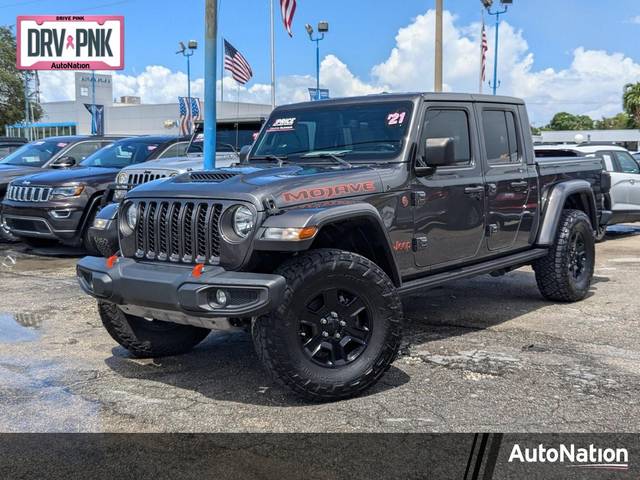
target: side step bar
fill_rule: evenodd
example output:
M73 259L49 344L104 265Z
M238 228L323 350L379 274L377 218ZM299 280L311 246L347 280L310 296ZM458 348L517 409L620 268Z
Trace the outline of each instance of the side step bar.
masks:
M528 251L515 254L481 263L459 268L451 271L431 275L404 283L399 289L399 293L402 295L410 294L420 290L436 287L455 280L466 278L489 273L507 268L524 266L539 258L546 256L548 249L534 249Z

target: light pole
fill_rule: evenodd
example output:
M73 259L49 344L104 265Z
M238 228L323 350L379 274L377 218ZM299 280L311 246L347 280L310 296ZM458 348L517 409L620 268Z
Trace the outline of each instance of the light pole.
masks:
M187 107L189 111L189 117L191 117L191 98L190 75L190 59L194 54L198 46L198 42L194 40L190 40L186 46L182 41L179 42L180 50L177 51L176 54L182 54L187 60L187 75L188 79L187 92ZM191 124L189 124L189 134L191 134Z
M317 77L316 98L317 102L321 98L320 93L320 55L319 42L325 38L325 34L329 32L329 25L327 21L323 21L318 23L318 35L314 36L314 29L310 24L306 24L305 27L311 41L316 43L316 67Z
M500 83L497 79L498 51L499 43L499 33L500 15L505 14L508 10L508 6L512 4L513 0L499 0L503 8L499 10L492 10L493 0L481 0L489 15L492 15L496 17L495 32L494 61L493 83L489 85L492 87L493 95L497 95L497 89Z

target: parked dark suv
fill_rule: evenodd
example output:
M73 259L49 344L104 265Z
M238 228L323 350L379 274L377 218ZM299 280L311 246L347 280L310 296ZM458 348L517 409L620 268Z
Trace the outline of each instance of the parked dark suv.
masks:
M145 136L120 140L105 147L87 158L77 167L59 171L50 171L19 178L9 185L3 204L3 219L10 233L32 246L42 246L58 242L72 246L84 246L87 250L94 251L85 232L96 214L102 196L108 185L114 182L118 172L124 167L154 158L181 139L170 136Z
M0 160L0 198L4 197L9 183L15 179L27 175L40 172L44 169L57 169L73 167L98 150L120 139L122 137L72 136L50 137L34 141L22 146ZM0 239L8 241L17 241L16 237L12 236L0 217Z

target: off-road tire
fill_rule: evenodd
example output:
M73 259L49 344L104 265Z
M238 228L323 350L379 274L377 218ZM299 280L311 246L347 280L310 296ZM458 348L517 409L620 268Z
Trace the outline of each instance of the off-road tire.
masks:
M331 249L318 249L300 255L284 263L274 272L285 277L287 284L282 302L269 314L258 318L252 325L252 335L257 354L268 371L278 382L305 399L313 401L333 401L357 396L378 381L396 358L400 346L403 311L401 301L393 283L382 269L370 260L354 253ZM369 342L364 350L350 363L330 368L316 364L305 352L300 339L299 322L302 311L307 309L307 300L328 285L342 286L356 291L359 298L369 306L372 327Z
M101 237L92 237L96 248L100 255L104 257L104 258L108 258L118 253L119 251L119 247L117 244L113 244L109 239Z
M138 317L126 314L114 304L98 301L98 309L103 325L112 338L134 356L140 358L152 358L179 355L189 351L206 338L210 330L193 326L177 324L155 320L151 321Z
M566 209L561 215L555 240L547 255L533 263L537 284L542 296L549 300L563 302L574 302L584 299L589 291L593 275L595 263L595 241L593 228L588 216L583 211ZM580 235L583 240L585 255L585 264L580 276L576 279L571 272L572 238L574 234Z
M606 237L607 229L606 231L606 226L602 227L601 228L601 229L594 232L594 236L596 244L597 243L601 243L605 241Z

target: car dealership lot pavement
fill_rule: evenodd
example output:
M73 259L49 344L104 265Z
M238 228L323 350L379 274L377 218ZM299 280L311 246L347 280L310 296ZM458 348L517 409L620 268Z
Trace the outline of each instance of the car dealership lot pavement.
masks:
M99 321L94 301L81 293L75 279L75 258L60 256L37 257L20 246L0 245L0 431L275 431L279 432L350 431L638 431L640 427L640 299L637 286L640 273L640 229L622 227L599 246L593 294L582 303L555 305L541 300L531 269L522 269L499 278L482 276L408 298L404 306L408 320L402 354L381 382L361 398L329 404L307 404L291 396L265 376L246 334L220 334L211 336L191 354L153 361L133 359L109 337Z

